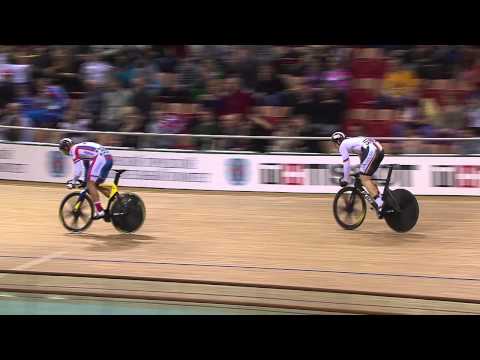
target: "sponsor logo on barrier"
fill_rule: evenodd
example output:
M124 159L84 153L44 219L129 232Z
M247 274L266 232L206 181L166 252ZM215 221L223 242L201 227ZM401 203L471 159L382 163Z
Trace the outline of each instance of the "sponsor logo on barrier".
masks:
M12 150L0 150L0 159L13 159L14 157L14 151Z
M230 184L235 185L244 185L248 182L250 173L250 165L248 160L244 159L235 159L230 159L226 161L226 169L227 167L226 176Z
M124 166L147 167L152 167L170 169L193 169L197 168L197 160L193 158L185 158L187 159L179 158L147 158L139 157L115 156L115 166Z
M444 187L473 188L480 188L480 166L476 166L464 165L460 166L450 165L436 165L432 167L432 176L431 178L433 187Z
M173 170L193 170L199 168L197 158L158 158L135 156L121 156L115 155L114 163L117 168L122 167L135 167L136 169L129 169L121 178L125 180L142 180L155 181L172 182L195 183L207 183L211 181L211 173L187 171L189 172L177 171ZM152 168L150 169L138 169L139 168Z
M4 163L0 163L0 173L24 173L26 172L25 169L27 166L26 164L20 164Z
M343 176L343 165L333 164L279 164L265 163L260 165L260 184L282 185L337 186L339 178ZM401 165L393 172L391 180L391 186L413 187L413 173L418 167L414 165ZM386 165L384 165L377 170L373 177L377 179L386 179L388 172ZM354 173L359 171L359 165L356 165L351 167ZM385 181L379 180L379 185L383 185Z
M65 163L64 165L65 158L60 151L49 151L48 154L48 166L50 174L54 177L63 177L65 174Z

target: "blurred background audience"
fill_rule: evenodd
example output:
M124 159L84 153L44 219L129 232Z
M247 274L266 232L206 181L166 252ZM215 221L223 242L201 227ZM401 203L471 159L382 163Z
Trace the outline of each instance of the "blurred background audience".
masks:
M349 135L362 135L376 137L480 137L480 47L460 45L385 46L381 47L322 45L293 46L263 45L196 45L174 46L138 45L24 46L0 46L0 124L79 130L120 131L176 134L180 133L279 136L329 136L333 131L342 130ZM333 150L329 145L321 142L300 140L218 139L179 137L134 137L102 136L105 145L139 147L259 151L321 152ZM478 141L436 142L419 140L414 142L385 142L387 150L394 153L479 153ZM19 131L2 129L0 136L4 140L53 142L63 134L41 131ZM91 137L71 133L77 141Z

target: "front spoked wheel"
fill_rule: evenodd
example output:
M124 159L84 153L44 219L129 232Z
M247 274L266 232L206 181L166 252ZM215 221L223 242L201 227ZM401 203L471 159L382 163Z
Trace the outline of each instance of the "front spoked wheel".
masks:
M81 192L75 192L67 195L62 202L59 209L59 218L65 228L70 231L75 232L81 232L86 230L92 224L94 211L92 200L87 196L81 196Z
M352 187L347 187L340 190L336 195L333 205L333 210L336 222L343 228L347 230L353 230L359 227L363 222L366 216L367 208L365 200L358 190Z

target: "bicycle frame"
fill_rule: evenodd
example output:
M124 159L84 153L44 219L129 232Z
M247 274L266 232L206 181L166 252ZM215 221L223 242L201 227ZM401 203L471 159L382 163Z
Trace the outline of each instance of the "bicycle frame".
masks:
M114 182L109 184L102 184L97 187L104 188L112 187L108 198L108 202L106 210L109 212L111 205L113 201L118 195L119 194L118 187L119 179L120 181L121 172L117 172L114 179ZM88 194L89 194L87 186L80 194L79 199L77 203L73 209L77 211L79 209L85 198Z
M395 198L391 195L391 191L389 187L391 180L391 176L395 165L388 165L389 171L386 179L377 179L373 178L372 180L378 181L379 180L385 180L383 196L384 201L387 195L391 201L391 205L396 212L402 212ZM355 182L354 186L360 193L364 197L366 201L373 205L374 201L371 197L369 193L364 188L359 175L355 176ZM376 207L373 208L377 209ZM353 197L353 192L352 195Z
M392 197L392 193L389 187L391 179L392 172L395 165L388 165L389 171L387 176L384 189L383 198L385 201L385 196L387 195L391 201L390 204L395 211L400 213L401 209L397 201L393 195Z

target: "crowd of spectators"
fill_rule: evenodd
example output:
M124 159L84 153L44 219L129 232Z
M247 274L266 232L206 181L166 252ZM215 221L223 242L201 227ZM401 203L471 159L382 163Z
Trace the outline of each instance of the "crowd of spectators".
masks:
M85 46L24 46L0 46L0 124L60 129L160 133L300 136L329 136L334 130L343 130L348 114L348 98L352 83L352 55L356 47L331 45L283 46L255 45L247 46L207 45L173 46L139 45ZM480 48L471 46L418 45L414 46L383 46L382 50L388 66L374 100L373 108L393 110L397 120L392 122L389 135L411 137L471 137L480 135ZM331 150L324 142L298 140L217 139L178 137L146 137L106 135L95 139L91 136L71 133L74 140L96 140L106 145L164 148L269 151L317 152ZM451 96L441 104L430 98L421 98L420 91L427 82L439 79L454 79L468 83L473 90L463 102ZM447 149L428 142L410 143L400 148L395 144L391 149L398 152L452 151L466 153L480 153L479 144L475 141L453 144ZM0 140L54 142L66 135L53 132L0 129ZM356 124L352 132L369 136L361 124Z

